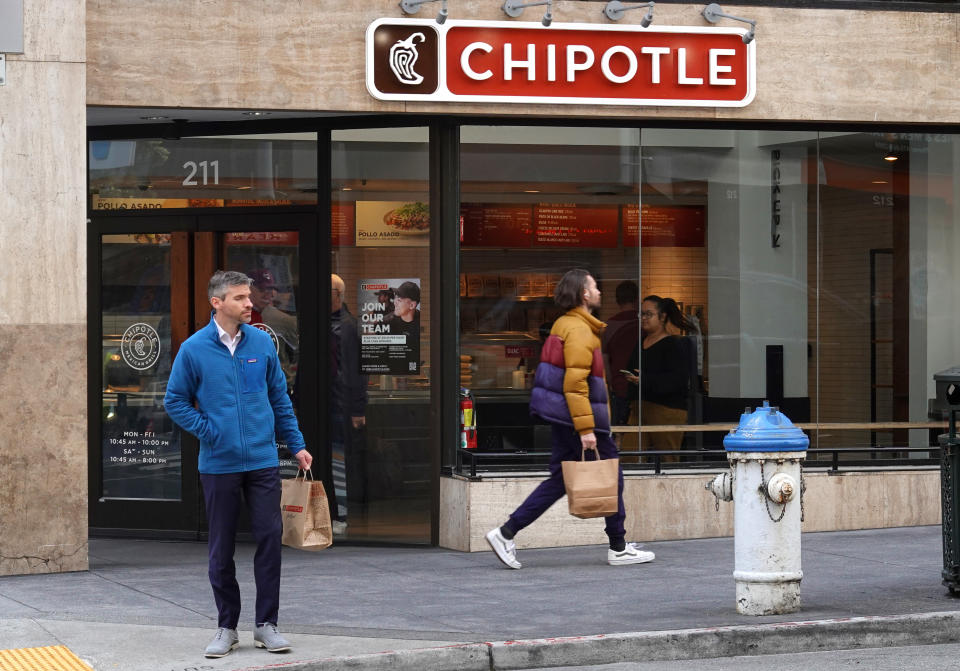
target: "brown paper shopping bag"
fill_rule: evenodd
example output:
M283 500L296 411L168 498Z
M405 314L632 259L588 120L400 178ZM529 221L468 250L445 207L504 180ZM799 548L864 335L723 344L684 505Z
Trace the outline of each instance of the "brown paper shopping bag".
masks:
M299 470L295 478L282 480L281 511L283 524L282 543L291 547L313 551L325 549L332 544L332 527L328 499L322 482L313 480L310 471L305 471L302 479Z
M580 518L605 517L618 511L618 494L619 458L600 459L596 450L597 459L590 461L585 460L586 449L582 449L581 461L565 461L561 462L562 474L568 499L570 514Z

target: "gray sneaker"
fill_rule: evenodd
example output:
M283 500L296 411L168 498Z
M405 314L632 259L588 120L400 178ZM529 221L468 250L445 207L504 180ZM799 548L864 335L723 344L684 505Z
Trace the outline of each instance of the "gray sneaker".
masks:
M218 628L214 638L206 648L204 653L206 658L219 658L225 656L238 646L238 635L236 629Z
M256 626L254 632L254 638L255 646L259 648L265 648L270 652L284 652L289 651L291 646L287 640L280 635L276 625L271 623L267 623L261 626Z

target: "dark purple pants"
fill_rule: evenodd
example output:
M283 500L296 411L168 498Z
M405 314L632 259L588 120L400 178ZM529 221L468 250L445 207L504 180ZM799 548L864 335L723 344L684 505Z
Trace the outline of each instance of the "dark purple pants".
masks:
M280 508L281 486L278 466L254 471L223 474L200 474L209 528L208 552L209 556L208 572L218 611L218 627L236 629L241 609L241 601L234 560L235 540L241 506L245 503L250 519L252 532L257 545L254 561L254 571L256 587L256 624L272 623L277 625L281 568L282 521Z
M549 466L550 477L541 483L511 515L505 526L516 533L531 524L559 499L565 495L565 489L560 462L581 459L582 446L579 434L573 428L560 425L552 425L552 452ZM619 500L617 513L606 517L605 530L612 544L625 538L625 511L623 501L623 477L621 468L619 474L618 496ZM599 455L605 459L618 457L617 448L608 433L595 433ZM588 451L587 459L592 458Z

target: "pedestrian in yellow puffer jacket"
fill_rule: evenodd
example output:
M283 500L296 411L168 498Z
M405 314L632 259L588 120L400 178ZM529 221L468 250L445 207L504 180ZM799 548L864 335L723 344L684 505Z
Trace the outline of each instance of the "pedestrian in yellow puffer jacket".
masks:
M585 270L573 269L562 277L554 292L555 303L567 312L556 320L543 347L531 395L531 413L549 422L552 428L552 445L549 478L540 484L501 526L486 533L486 539L500 560L510 568L519 569L522 565L517 561L514 535L534 521L565 494L561 461L579 460L583 449L596 450L599 458L617 458L618 452L610 434L610 418L601 352L601 338L605 325L589 312L599 307L601 295L594 278ZM606 517L605 530L609 539L608 564L615 565L645 563L654 559L654 553L640 550L633 544L625 541L622 468L618 476L618 512Z

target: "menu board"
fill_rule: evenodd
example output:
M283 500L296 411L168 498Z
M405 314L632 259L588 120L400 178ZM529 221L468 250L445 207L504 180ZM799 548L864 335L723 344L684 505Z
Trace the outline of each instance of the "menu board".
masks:
M616 248L618 244L619 206L589 206L559 203L555 204L541 203L534 207L535 245L540 246L572 246L596 248Z
M298 233L295 231L261 231L259 232L232 232L226 234L225 241L227 245L248 245L263 246L267 245L288 246L296 246L298 243Z
M641 208L636 205L627 205L623 207L623 247L636 247L638 243L638 230L640 239L644 247L705 247L705 208L701 206L649 206L645 204ZM640 230L642 213L642 232Z
M356 210L354 202L346 202L344 203L335 203L331 205L331 244L334 246L354 246L356 233Z
M533 209L530 205L463 203L460 208L461 220L461 244L465 246L510 247L530 247L532 243L532 229Z

